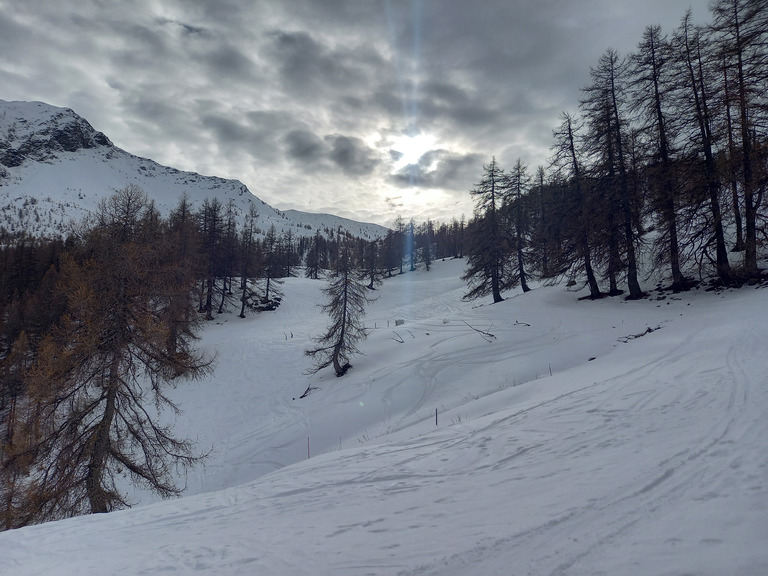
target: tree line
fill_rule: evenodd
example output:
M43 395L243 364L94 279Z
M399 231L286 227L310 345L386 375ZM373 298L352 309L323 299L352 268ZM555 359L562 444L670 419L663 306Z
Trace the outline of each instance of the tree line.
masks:
M659 26L647 26L635 52L624 57L608 49L590 71L590 81L582 90L578 116L564 111L553 135L552 158L547 170L540 166L533 176L519 159L510 172L501 169L494 158L484 169L482 178L471 192L476 199L476 211L467 228L468 299L492 293L494 301L502 300L501 291L519 284L525 292L527 276L585 282L592 298L623 293L618 284L624 280L629 299L641 298L639 258L650 257L651 268L666 270L672 291L689 289L695 281L691 276L715 275L719 283L732 286L759 277L758 251L767 241L766 216L762 201L768 180L768 8L766 0L716 0L711 6L713 18L709 26L693 26L690 9L672 34L664 34Z

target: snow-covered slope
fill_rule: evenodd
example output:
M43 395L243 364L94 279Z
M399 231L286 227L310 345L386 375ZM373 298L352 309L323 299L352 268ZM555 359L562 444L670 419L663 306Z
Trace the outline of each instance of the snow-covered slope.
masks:
M336 217L323 218L317 215L295 211L285 213L273 208L256 197L241 182L176 170L133 155L114 146L104 134L95 131L88 122L69 109L55 107L41 102L8 102L0 100L0 227L11 232L23 231L32 235L64 234L73 222L79 222L95 209L101 199L130 184L137 184L153 199L159 211L166 216L177 205L182 193L186 193L195 207L200 207L205 199L217 198L225 207L231 199L240 219L248 213L250 205L254 203L259 214L258 227L264 232L273 224L279 232L292 229L296 236L314 235L315 230L344 228L354 235L369 238L378 238L386 233L386 228L373 224L366 224Z
M219 354L216 374L206 382L178 386L172 393L185 411L175 430L198 439L201 450L214 448L207 465L189 478L189 496L105 515L79 518L0 534L0 574L77 576L176 574L243 575L643 575L755 575L768 573L768 388L767 384L768 290L748 288L726 294L700 291L662 299L581 301L561 287L541 287L495 305L461 302L463 262L453 261L385 281L365 320L371 332L347 377L335 378L331 371L305 376L310 361L301 353L328 322L317 307L323 282L294 278L286 280L284 304L278 310L242 320L232 313L207 326L201 345ZM304 400L297 397L310 385L318 387Z

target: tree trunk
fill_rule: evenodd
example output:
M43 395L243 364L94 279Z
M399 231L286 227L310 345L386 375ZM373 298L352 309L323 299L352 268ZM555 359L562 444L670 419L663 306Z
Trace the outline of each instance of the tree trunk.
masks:
M732 206L736 228L736 240L733 248L733 252L740 252L744 250L743 229L742 217L739 202L739 198L736 172L735 167L736 147L733 136L733 124L732 120L727 70L726 59L724 54L723 59L723 71L724 95L726 118L726 126L728 137L729 160L728 164L730 185L732 198Z
M698 45L696 57L698 72L698 81L692 60L692 52L689 42L686 18L684 35L686 64L688 69L689 79L694 100L696 120L697 120L705 159L704 165L711 210L712 214L716 245L716 266L719 279L725 284L729 284L733 281L725 243L721 212L719 202L719 190L720 186L716 172L712 149L712 139L704 78L702 58Z
M611 103L615 126L616 142L621 183L621 207L623 215L624 231L626 244L627 268L627 280L630 299L638 299L642 297L643 293L638 282L636 257L635 252L635 235L633 230L632 215L625 161L621 133L621 128L613 72L611 78Z
M107 391L105 397L105 406L103 415L92 434L90 442L92 446L88 466L88 471L85 484L92 513L105 513L109 511L109 498L103 486L103 478L106 462L109 455L111 443L110 438L110 429L114 418L118 383L118 359L112 361Z
M742 146L742 160L744 187L745 215L745 250L744 263L745 273L750 276L758 275L757 258L756 215L756 204L754 200L754 186L752 166L752 154L751 137L749 128L747 99L743 65L743 58L738 16L735 4L734 13L737 50L738 96L740 115Z

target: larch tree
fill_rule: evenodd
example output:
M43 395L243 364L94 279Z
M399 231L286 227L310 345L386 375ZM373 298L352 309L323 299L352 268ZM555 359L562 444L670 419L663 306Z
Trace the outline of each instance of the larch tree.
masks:
M224 228L221 203L215 198L211 200L206 198L198 214L198 227L200 240L200 257L204 270L201 281L199 311L205 313L206 320L213 320L213 302L217 280L224 277L223 266L225 261L222 255Z
M659 243L666 246L666 250L658 251L669 264L672 277L672 290L677 291L689 289L689 283L681 271L680 243L678 237L677 198L679 191L673 159L674 112L671 108L671 93L675 86L672 65L672 48L667 38L662 35L660 26L647 26L637 50L630 58L632 106L640 125L641 132L647 141L650 149L645 167L650 186L650 198L659 216L662 232L659 238Z
M577 151L577 129L573 118L568 112L563 112L560 117L562 121L560 127L554 131L555 142L553 146L553 158L552 163L570 189L568 206L567 215L563 213L556 216L560 221L567 220L569 224L571 241L573 247L574 256L568 260L568 264L574 265L578 268L582 267L590 290L590 298L597 299L602 296L593 268L592 242L590 237L591 227L590 202L587 201L583 178L582 162Z
M507 220L511 225L512 231L511 235L515 253L516 271L516 281L520 284L522 291L527 293L530 289L527 283L527 275L525 270L526 252L530 232L529 213L525 205L525 195L529 190L531 179L527 173L527 166L518 158L508 177L509 194L506 200Z
M407 226L405 239L406 253L409 260L409 271L416 271L417 259L416 230L415 220L412 217Z
M380 262L382 258L381 244L376 240L361 240L362 246L361 271L368 280L367 287L370 290L375 290L376 286L381 284L382 271Z
M344 241L339 249L339 255L335 265L329 276L329 285L322 290L328 301L321 309L331 318L331 323L325 333L315 339L317 346L306 350L304 354L317 360L309 373L315 373L331 365L337 377L343 376L351 366L349 357L360 353L357 345L367 337L367 331L363 323L366 305L371 301L367 294L367 289L360 270L356 268L353 255L353 247L351 241Z
M160 304L164 297L161 250L153 237L147 238L146 197L138 187L129 186L108 199L99 209L97 224L84 235L82 253L65 257L62 263L62 288L69 300L65 317L40 343L37 361L27 374L28 400L24 432L27 455L33 460L19 493L23 495L26 524L82 514L107 512L130 505L125 495L119 491L118 477L124 477L167 498L184 490L175 483L174 469L185 470L201 460L188 440L175 438L169 425L160 423L160 410L179 411L176 405L163 393L164 385L174 378L196 378L208 373L212 361L185 347L170 354L168 344L171 328Z
M418 227L418 233L416 237L416 243L419 255L419 260L423 264L426 271L430 271L433 260L434 227L434 223L429 219Z
M233 299L232 283L232 279L238 268L238 250L239 246L237 228L236 210L234 205L234 201L231 198L227 204L221 241L220 263L221 285L221 293L217 313L222 314L228 302Z
M741 176L745 209L744 234L744 273L748 276L755 276L759 274L757 262L757 211L761 200L762 192L756 175L759 170L755 150L756 139L760 136L765 137L764 127L759 134L757 121L760 117L760 109L765 106L765 88L768 76L768 4L765 0L716 0L712 3L713 21L712 27L725 57L725 67L732 69L733 94L738 112L739 143L738 150L741 160Z
M191 204L187 196L183 194L177 206L169 215L166 238L163 243L164 257L164 265L156 272L164 274L160 285L164 287L166 293L160 303L168 325L168 353L172 354L188 348L195 337L194 333L197 327L196 316L191 298L196 294L195 283L201 271L198 258L199 252L199 239Z
M389 229L384 238L382 248L383 269L386 270L387 277L392 277L394 270L399 270L402 274L402 266L404 253L403 250L403 235L401 231Z
M321 270L328 267L327 257L326 242L318 229L313 238L310 239L306 258L305 275L306 278L317 280L321 274Z
M503 300L501 293L504 286L504 267L506 256L506 241L503 230L500 211L503 199L507 191L507 178L493 157L491 163L483 167L484 173L480 182L476 184L470 192L476 201L475 218L466 233L466 256L469 265L461 279L468 283L469 290L463 299L469 300L492 294L494 304Z
M249 212L242 230L239 245L240 255L239 259L240 277L240 297L241 307L239 317L244 319L246 308L255 307L256 292L251 285L251 283L257 275L258 267L258 261L256 248L255 231L258 212L255 205L251 204L249 208Z
M710 215L707 235L712 235L715 243L715 259L717 275L722 283L729 284L733 281L725 240L722 212L720 204L720 190L721 186L715 159L715 136L713 126L711 95L711 81L705 71L706 67L703 51L701 32L691 24L692 15L689 9L684 16L679 27L673 34L672 45L677 55L675 61L680 70L678 74L680 81L676 92L677 106L680 110L689 148L696 161L698 168L693 170L693 175L702 174L699 178L687 178L692 181L701 180L706 191Z
M263 292L261 298L261 308L265 310L273 310L278 307L282 299L283 295L280 289L281 282L280 278L284 277L285 270L283 246L273 223L268 230L262 242L263 266L261 271L263 286Z
M626 276L630 299L642 298L643 293L638 280L638 269L636 255L636 238L629 184L628 166L624 137L627 126L627 121L622 111L622 101L625 91L626 65L614 50L607 50L600 58L596 67L590 70L592 83L583 89L585 95L581 103L583 113L589 124L587 139L596 162L597 176L602 178L605 193L615 199L612 203L619 208L620 224L623 234L623 250L626 261ZM618 239L611 237L609 248L609 272L616 273L615 252L617 248ZM609 204L603 214L610 219L616 211Z

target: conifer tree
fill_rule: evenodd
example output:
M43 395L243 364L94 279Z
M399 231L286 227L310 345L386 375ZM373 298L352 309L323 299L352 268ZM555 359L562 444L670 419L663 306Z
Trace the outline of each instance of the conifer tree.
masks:
M217 280L224 276L222 268L223 262L222 251L223 224L221 203L215 198L210 200L206 197L198 215L198 227L201 240L200 246L201 250L200 254L204 272L201 281L199 311L205 313L206 320L213 320L213 301Z
M194 215L188 198L185 193L180 199L178 205L170 214L167 227L166 239L163 243L163 267L155 272L164 275L160 285L164 287L165 293L161 301L162 309L168 325L168 353L172 354L188 348L195 337L194 332L197 326L196 317L193 307L193 298L196 293L195 287L196 281L201 271L198 258L199 254L199 237L197 233Z
M319 278L321 269L327 268L327 252L325 248L326 242L318 229L313 238L310 240L306 258L305 277L317 280Z
M576 129L572 116L565 111L560 116L562 121L561 126L554 133L555 138L553 164L560 172L570 190L569 202L560 203L563 208L557 216L560 221L569 223L569 234L572 239L573 255L567 254L563 260L567 266L580 264L583 268L590 291L590 298L595 299L602 297L593 269L593 256L591 234L592 223L591 204L588 200L584 184L582 163L577 152Z
M381 248L380 243L376 240L371 240L367 241L363 241L362 254L361 271L368 280L367 287L370 290L375 290L376 286L381 285L381 269L380 265L381 255Z
M283 247L273 223L268 230L262 243L263 265L261 272L262 276L263 290L261 301L261 309L268 310L274 310L280 303L282 299L282 293L280 289L281 282L279 278L283 277L285 271L283 254Z
M676 291L688 289L689 285L681 270L680 244L678 237L677 199L679 192L673 161L674 114L670 108L671 92L674 87L671 64L672 50L669 41L662 35L660 26L647 26L643 33L643 38L636 53L631 56L631 84L633 99L632 105L640 122L641 129L650 145L650 152L646 167L650 186L650 196L662 226L662 234L658 242L666 245L666 259L670 266L672 277L672 289Z
M756 140L761 136L765 138L765 128L758 129L759 120L765 121L765 115L759 113L765 106L765 89L768 71L768 7L764 0L715 0L711 7L713 14L713 28L725 57L726 66L731 68L734 86L733 94L738 112L739 153L741 160L741 180L745 207L744 238L744 271L747 276L756 276L759 272L757 264L757 211L762 196L757 176L760 170L755 151Z
M701 181L706 191L711 217L706 219L710 224L708 234L714 235L716 268L719 279L724 283L728 284L732 282L732 273L727 253L720 200L720 183L715 161L715 136L713 128L710 82L705 73L704 49L701 31L691 25L692 11L688 10L682 19L680 27L673 34L673 46L677 55L676 62L679 69L680 84L677 92L678 106L681 110L689 144L695 158L703 157L702 161L695 161L693 172L688 179L695 182Z
M148 236L147 202L142 190L129 185L101 205L96 225L85 234L82 254L66 256L62 263L62 289L68 296L67 314L39 345L37 362L27 373L28 402L25 408L24 451L15 455L33 460L17 494L22 494L24 502L19 505L25 524L87 513L106 512L130 505L124 494L119 491L117 478L122 475L164 497L178 494L183 489L175 485L172 471L177 467L184 469L200 461L189 441L175 438L169 426L160 424L152 407L179 410L163 392L163 385L173 378L196 378L206 373L212 363L188 348L168 353L169 323L158 303L165 297L161 283L166 275L156 273L163 263L153 230Z
M420 262L424 264L425 270L429 272L433 259L434 223L429 219L419 227L419 231L416 237L416 244L418 249Z
M529 233L529 212L525 204L524 194L528 191L531 180L527 173L527 166L518 158L512 170L508 175L509 196L506 205L507 218L512 229L511 237L514 248L516 269L515 276L515 281L519 283L523 292L528 292L530 289L527 283L527 274L525 270L526 250Z
M245 311L247 307L252 307L256 304L253 301L256 295L250 284L256 274L257 269L256 244L254 236L255 230L255 224L258 217L258 213L253 203L249 209L249 213L245 224L241 232L240 247L240 295L241 307L239 317L245 319Z
M625 89L626 65L614 50L607 50L600 58L596 67L590 70L592 83L584 88L584 96L581 105L589 126L587 140L595 161L595 175L602 179L602 190L608 201L603 214L608 218L609 246L609 274L615 274L619 265L618 251L619 238L615 236L612 220L617 208L620 215L618 225L623 233L623 250L626 260L626 273L630 299L640 298L643 294L639 284L636 255L636 241L629 185L628 165L624 139L627 122L622 112L622 99Z
M363 323L366 305L371 301L367 295L367 289L360 272L354 265L352 242L347 241L342 243L337 261L330 275L328 286L322 290L328 301L322 308L323 312L329 315L332 322L323 335L315 339L317 346L305 351L305 355L315 358L316 362L310 373L315 373L322 369L332 365L337 377L343 376L351 366L349 357L360 352L357 345L368 336Z
M494 303L502 301L501 291L504 286L504 263L506 256L506 243L499 211L504 197L507 192L507 178L493 157L491 163L483 167L484 173L480 182L469 192L476 200L475 218L467 231L467 252L468 267L461 279L468 282L469 291L463 298L472 300L492 293Z

